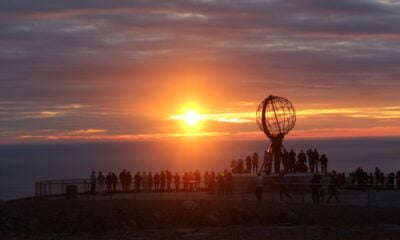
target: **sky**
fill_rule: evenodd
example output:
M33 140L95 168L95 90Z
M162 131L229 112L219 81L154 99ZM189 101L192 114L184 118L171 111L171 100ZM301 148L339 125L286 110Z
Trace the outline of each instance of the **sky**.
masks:
M259 103L270 94L290 99L297 111L296 127L287 135L294 138L400 136L400 1L382 0L337 0L333 1L295 0L291 1L231 0L112 1L108 0L86 1L77 0L59 1L55 0L29 1L0 1L0 143L60 142L67 141L134 141L194 137L208 137L226 139L265 139L255 123L255 112ZM195 115L192 122L184 117Z

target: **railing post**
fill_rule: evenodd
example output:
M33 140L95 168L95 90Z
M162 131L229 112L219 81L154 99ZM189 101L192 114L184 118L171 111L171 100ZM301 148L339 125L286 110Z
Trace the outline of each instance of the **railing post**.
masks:
M49 196L53 195L52 194L52 190L51 188L52 186L51 181L49 181Z
M65 193L64 188L64 180L61 180L61 194L64 194Z

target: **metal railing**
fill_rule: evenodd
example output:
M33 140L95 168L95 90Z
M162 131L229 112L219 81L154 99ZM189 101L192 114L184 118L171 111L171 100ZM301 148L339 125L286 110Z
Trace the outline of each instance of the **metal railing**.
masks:
M236 182L230 183L198 182L194 181L165 184L164 187L155 188L141 184L139 189L133 181L130 189L123 191L120 183L117 184L115 190L108 190L105 185L103 189L96 184L96 192L91 192L90 179L63 179L59 180L43 181L36 183L36 196L40 197L51 196L63 196L66 192L66 187L72 185L77 187L78 196L85 196L88 198L106 199L106 196L118 198L139 200L162 199L176 200L183 199L227 199L256 200L255 192L256 186L254 182ZM347 205L370 206L385 206L400 207L400 191L394 186L385 187L381 185L357 184L353 185L337 186L336 190L341 203ZM312 197L312 184L306 183L290 183L270 182L263 186L262 197L263 201L272 202L283 202L303 204L313 204ZM329 183L323 183L319 184L314 184L318 189L318 196L320 203L324 205L331 191ZM283 192L283 189L287 191L291 199Z

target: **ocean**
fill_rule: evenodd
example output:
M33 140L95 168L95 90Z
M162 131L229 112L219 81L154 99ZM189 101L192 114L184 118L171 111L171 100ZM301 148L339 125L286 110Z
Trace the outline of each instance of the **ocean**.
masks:
M244 158L248 155L257 151L262 157L267 141L231 141L203 140L199 138L185 138L172 140L133 142L87 143L63 144L59 143L47 144L28 144L0 145L0 199L5 200L33 196L36 181L43 180L77 178L88 178L92 170L106 173L110 171L120 172L123 168L132 172L141 171L156 171L168 169L174 172L182 172L188 170L212 170L217 171L227 169L232 159ZM284 141L285 149L293 149L297 152L301 149L316 148L320 153L326 153L329 159L328 166L330 170L349 172L360 166L369 171L377 167L387 173L400 170L400 138L377 138L313 139L288 139Z

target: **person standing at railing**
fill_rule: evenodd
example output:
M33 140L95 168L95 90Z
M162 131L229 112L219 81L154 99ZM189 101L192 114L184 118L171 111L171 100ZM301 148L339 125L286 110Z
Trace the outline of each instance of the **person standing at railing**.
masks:
M139 171L135 174L134 178L135 184L135 190L136 192L140 192L141 182L142 178L140 173Z
M178 192L180 191L180 183L181 179L178 173L176 172L174 176L175 191Z
M314 162L315 157L313 156L315 156L313 151L311 150L313 149L308 149L310 150L307 150L306 154L308 158L308 165L311 173L312 173L316 172L314 170L314 164L315 160Z
M112 176L111 172L109 172L106 177L105 181L106 183L108 193L109 192L111 192L112 186Z
M234 159L234 160L231 161L231 165L230 165L232 172L236 174L237 172L238 174L238 161Z
M189 188L190 191L194 191L194 184L195 180L193 172L191 172L193 171L189 172L188 176Z
M158 172L156 172L154 176L154 187L155 191L159 191L160 187L160 176Z
M194 179L195 183L195 191L199 191L200 187L201 178L201 174L197 169L193 174Z
M244 169L244 163L243 159L239 159L238 162L238 173L242 174Z
M141 187L142 191L147 191L148 189L148 173L146 172L142 172L140 176Z
M336 203L341 203L338 197L337 190L337 183L336 174L332 174L331 177L328 189L329 193L329 196L327 200L327 203L329 203L332 197L335 197Z
M129 192L130 192L131 188L132 178L132 176L129 170L126 175L126 191Z
M246 173L251 173L252 163L252 161L251 156L247 156L245 161L246 163Z
M161 171L160 178L160 183L161 189L160 189L161 191L165 191L166 180L166 176L164 171Z
M126 170L124 169L119 175L120 183L121 187L121 191L123 191L123 193L126 189L125 190L126 182Z
M98 190L101 194L104 190L104 188L105 178L101 171L100 171L97 178L98 186L99 188Z
M185 172L182 178L183 185L183 189L184 191L188 191L189 182L190 178L189 180L189 174L186 172Z
M225 185L225 197L229 198L227 197L233 198L233 176L231 172L225 170L225 175L224 179Z
M95 171L92 171L92 173L90 177L90 191L93 195L95 193L96 189L96 184L97 180L96 176Z
M318 149L314 149L313 153L314 163L314 168L315 168L314 172L319 173L318 165L320 160L320 156L318 151L316 150Z
M210 184L209 188L210 192L214 192L215 190L216 179L214 171L211 171L210 176Z
M252 171L253 173L257 173L258 171L258 155L257 153L253 153L252 158Z
M396 176L396 183L397 189L400 189L400 171L397 171Z
M147 179L148 187L148 191L149 191L151 192L153 188L153 183L154 183L153 179L152 172L149 172L147 177L148 181Z
M222 198L224 195L225 188L224 179L223 173L217 173L217 177L218 193L218 198Z
M387 180L388 188L393 190L394 188L395 176L396 175L392 172L388 174Z
M327 154L322 154L320 160L319 160L321 164L321 171L323 174L327 174L327 171L328 159L326 155Z
M112 173L112 186L113 192L116 192L116 187L118 183L118 178L116 174L114 173Z
M203 176L204 186L205 186L205 190L208 191L210 190L210 176L208 172L209 171L206 171Z
M171 172L167 170L166 173L167 187L167 191L171 191L171 185L173 177L173 176Z

